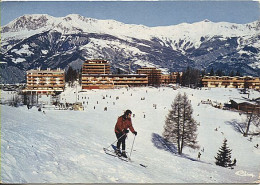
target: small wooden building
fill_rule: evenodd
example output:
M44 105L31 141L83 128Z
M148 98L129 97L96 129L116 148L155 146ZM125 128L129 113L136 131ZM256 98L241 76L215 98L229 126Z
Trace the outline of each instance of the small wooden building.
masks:
M255 113L260 113L260 105L247 102L245 102L237 103L236 101L232 100L230 100L231 104L231 108L232 108L243 111L243 112L252 113L252 111L257 112Z

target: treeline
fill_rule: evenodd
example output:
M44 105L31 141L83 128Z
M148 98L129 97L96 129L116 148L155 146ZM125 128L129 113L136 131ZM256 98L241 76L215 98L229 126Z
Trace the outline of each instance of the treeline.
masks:
M232 76L230 77L237 76L242 76L242 74L238 71L234 72L236 71L233 71L233 70L228 73L225 73L223 70L219 69L215 71L214 70L212 67L209 74L209 76ZM204 73L205 75L205 72Z
M201 85L201 79L200 74L201 74L200 70L189 67L187 67L187 68L183 73L180 79L179 85L180 83L183 86L189 86L189 87L193 86L197 87ZM178 82L176 78L177 84Z
M75 82L75 81L79 81L80 84L81 82L82 81L78 79L81 79L81 74L82 74L81 70L74 70L70 65L67 71L66 70L65 78L65 82L68 82L69 86L73 86Z

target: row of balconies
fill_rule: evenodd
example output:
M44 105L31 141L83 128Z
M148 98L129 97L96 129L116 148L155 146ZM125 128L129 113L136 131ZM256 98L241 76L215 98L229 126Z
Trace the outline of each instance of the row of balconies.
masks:
M114 78L90 78L84 77L86 78L82 78L82 81L96 81L100 80L113 81L139 81L137 80L142 81L148 81L148 79L146 78L116 78L118 77Z
M206 87L228 87L243 88L245 87L245 83L217 83L207 82L203 82L203 86ZM253 88L260 89L260 84L254 83L249 83L246 85L250 88Z
M89 82L94 81L105 81L109 82L112 81L117 82L118 81L127 82L142 81L148 81L148 79L82 79L82 83L84 81L91 81Z
M86 74L109 74L109 71L104 71L106 72L102 71L91 71L83 73Z
M55 81L64 82L64 79L53 78L49 79L41 79L31 78L27 78L27 81L43 81L41 82L50 81Z
M87 62L83 63L83 66L88 65L109 65L109 66L111 65L107 62L101 61L103 62Z
M25 89L25 91L64 91L64 89L62 88L29 88Z
M110 67L109 65L99 64L85 64L84 66L83 64L83 69L86 68L84 69L89 68L96 68L94 67L99 68L105 68L103 67L107 68L111 68Z
M100 72L104 73L104 70L106 73L110 73L110 70L107 69L103 70L105 69L98 69L92 70L84 69L86 70L82 70L82 74L89 74L93 73Z
M106 71L110 72L110 68L106 68L102 67L99 68L95 67L96 68L93 67L91 68L83 68L82 71L83 74L90 71L90 72L97 71Z
M255 81L251 81L239 80L211 80L213 79L209 80L202 79L202 82L212 82L221 83L222 82L235 83L235 82L238 83L253 82Z
M233 81L240 82L245 82L243 81L250 82L260 82L260 78L256 78L242 77L235 78L234 76L234 78L230 77L222 77L224 78L218 77L204 77L203 76L202 81L230 81L235 82Z
M42 81L28 81L27 84L61 84L59 85L63 84L65 83L54 81L46 81L48 82Z
M58 85L43 84L27 84L27 87L65 87L65 85L60 85L56 84Z
M220 82L222 81L219 82L205 81L201 83L206 84L215 84L230 85L243 85L246 83L244 82L228 82L224 81ZM260 86L260 83L248 82L247 83L249 85L251 85L258 86L256 85Z
M64 73L60 74L42 74L36 73L38 74L27 74L27 77L59 77L64 78Z
M115 84L119 83L128 84L140 84L138 83L146 84L149 82L147 81L115 81L111 82L105 81L82 81L82 84L93 84L100 83L105 84L103 83L112 84L110 83Z

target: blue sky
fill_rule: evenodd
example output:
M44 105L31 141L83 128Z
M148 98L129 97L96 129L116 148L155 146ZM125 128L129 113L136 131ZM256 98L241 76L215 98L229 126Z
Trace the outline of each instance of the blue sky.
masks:
M1 25L5 25L16 18L25 14L48 14L55 17L62 17L71 14L79 14L86 17L101 19L112 19L129 24L142 24L148 26L162 26L179 24L184 22L191 23L201 21L207 19L213 22L225 22L240 23L242 24L252 22L258 20L260 16L259 2L255 1L158 1L145 1L130 1L126 2L114 1L106 2L108 1L98 1L94 2L88 1L77 1L79 2L71 1L52 1L47 2L39 1L22 1L10 2L6 1L1 3Z

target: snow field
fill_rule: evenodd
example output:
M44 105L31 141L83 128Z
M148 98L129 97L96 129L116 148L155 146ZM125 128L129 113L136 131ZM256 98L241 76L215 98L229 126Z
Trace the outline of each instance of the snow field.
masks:
M25 106L17 108L2 105L1 128L2 172L1 177L3 182L14 183L35 183L40 182L59 183L89 183L94 182L119 183L224 183L255 182L258 178L260 159L260 151L253 146L260 142L259 138L254 137L252 142L235 131L231 125L226 123L233 120L241 121L246 117L236 112L218 109L206 104L200 104L201 100L209 99L227 104L230 98L241 98L246 95L241 95L237 89L206 89L198 90L183 88L176 90L169 88L153 88L149 87L111 90L91 90L84 92L80 92L81 88L68 88L60 96L63 102L85 101L84 111L56 110L44 110L46 115L34 108L28 110ZM188 148L184 148L184 156L179 156L162 148L157 138L162 136L164 122L171 104L178 92L186 92L192 104L194 111L193 116L198 123L198 142L200 150L195 150ZM104 153L103 147L107 147L116 140L114 132L114 126L117 119L126 109L130 109L136 117L132 117L133 126L138 133L135 138L134 147L131 158L134 162L128 163ZM228 145L232 150L232 158L237 158L237 165L233 170L216 166L214 158L225 137L228 141ZM126 142L126 150L130 153L134 135L129 133ZM204 147L201 157L201 161L197 161L197 153ZM250 95L255 98L260 96L260 92L252 91ZM147 165L147 168L141 167L139 163ZM9 96L4 91L1 96ZM108 111L103 111L106 106ZM155 110L153 104L157 105ZM218 127L218 131L213 130Z

